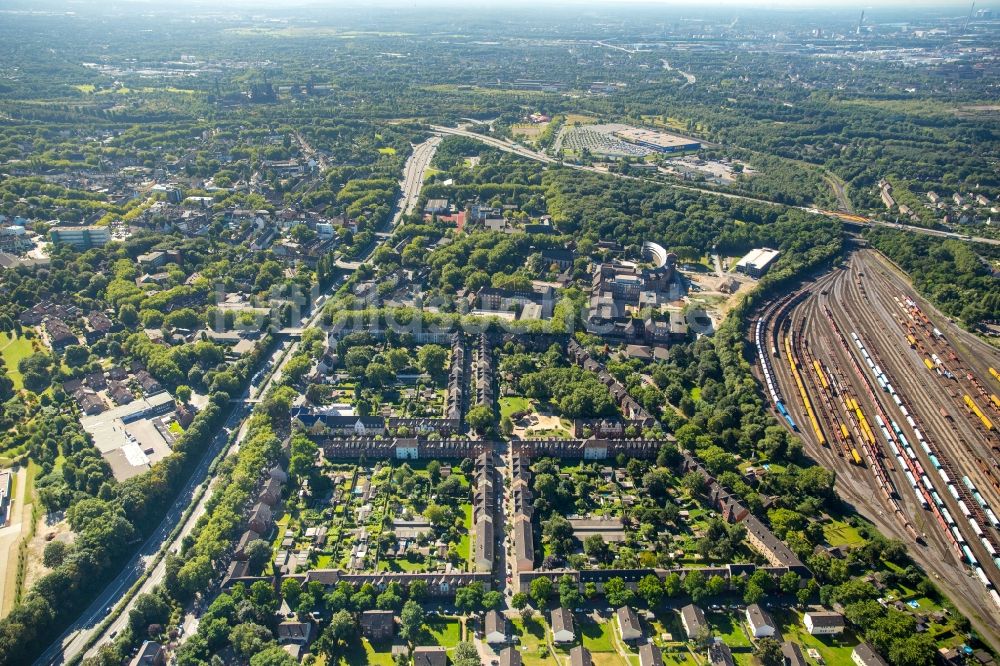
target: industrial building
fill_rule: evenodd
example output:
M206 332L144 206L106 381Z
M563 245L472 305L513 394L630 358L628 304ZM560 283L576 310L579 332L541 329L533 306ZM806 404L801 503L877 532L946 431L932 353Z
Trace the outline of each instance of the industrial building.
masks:
M767 271L775 259L779 256L780 252L769 248L752 249L735 266L737 272L742 272L753 278L758 279L762 277Z
M698 151L701 147L700 142L679 136L656 131L631 127L614 131L614 136L625 141L636 144L660 153L667 153L691 151Z

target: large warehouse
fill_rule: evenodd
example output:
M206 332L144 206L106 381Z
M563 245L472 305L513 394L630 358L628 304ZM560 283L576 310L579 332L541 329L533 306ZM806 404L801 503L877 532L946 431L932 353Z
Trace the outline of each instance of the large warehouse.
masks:
M701 147L701 143L684 137L666 133L627 126L615 132L615 136L623 140L663 153L690 151L698 151Z
M760 278L765 274L771 263L779 256L779 251L767 248L761 248L752 250L743 257L736 265L736 271L744 273L753 278Z

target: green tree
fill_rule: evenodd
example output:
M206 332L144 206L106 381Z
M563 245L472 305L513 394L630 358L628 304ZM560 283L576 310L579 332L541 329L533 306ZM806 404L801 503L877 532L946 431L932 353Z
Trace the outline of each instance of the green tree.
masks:
M467 614L482 609L484 590L482 584L477 582L460 588L456 591L455 600L456 607Z
M485 433L493 423L493 412L487 405L478 405L468 410L466 417L466 422L468 426L480 434Z
M420 604L412 600L408 600L403 606L400 616L400 634L406 640L413 641L418 638L422 630L425 619L425 614Z
M418 362L422 370L433 378L438 379L444 375L444 368L447 361L448 353L444 348L438 345L429 344L421 346L417 353Z
M764 666L782 666L783 662L783 656L780 643L776 639L769 637L764 637L758 640L754 653Z
M340 610L333 614L329 624L324 633L324 638L333 646L339 646L351 640L357 634L357 626L353 615L348 610Z
M273 645L260 652L250 658L250 666L297 666L298 662L280 646Z
M177 386L175 390L175 395L178 400L182 403L188 403L191 398L192 392L190 387L182 384Z
M612 577L605 582L604 589L605 596L609 604L613 607L619 607L633 605L635 596L621 577Z
M543 609L548 605L549 600L552 596L554 591L552 581L546 577L540 577L532 580L529 587L529 592L530 596L535 603L536 608Z
M646 603L648 607L653 608L657 607L663 601L665 594L664 586L658 576L654 574L650 574L640 579L637 585L637 590L638 594Z

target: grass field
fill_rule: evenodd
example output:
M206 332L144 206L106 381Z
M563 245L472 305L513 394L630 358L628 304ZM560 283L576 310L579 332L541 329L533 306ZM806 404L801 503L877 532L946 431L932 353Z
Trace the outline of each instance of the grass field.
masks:
M589 649L592 653L601 652L615 652L613 633L616 631L615 622L611 620L605 622L599 623L588 617L580 618L579 627L583 640L583 645Z
M23 336L12 339L7 333L0 333L0 356L2 356L6 369L7 376L12 380L15 390L20 390L23 386L21 375L17 368L19 360L33 354L32 342Z
M771 613L784 638L800 644L804 652L810 648L816 649L829 666L852 665L851 653L858 640L850 630L839 636L812 636L804 628L799 614L791 611L776 611Z
M450 617L433 617L426 622L427 629L429 636L431 645L437 645L449 648L454 648L461 641L461 627L459 619Z
M533 618L525 622L519 618L514 618L512 622L513 633L519 638L518 648L521 652L523 662L525 666L553 666L557 663L554 657L549 654L541 656L542 648L547 646L545 633L547 628L540 618Z
M392 666L394 663L391 652L391 641L374 645L367 639L363 638L359 640L352 640L337 657L336 664L346 666L352 666L356 664L367 664L377 666ZM329 663L321 653L315 662L316 666L325 666Z
M463 556L469 570L471 570L473 557L471 538L472 512L472 504L464 504L464 517L465 533L462 535L458 545L458 553Z
M392 147L384 147L378 149L379 154L386 155L395 155L397 151Z
M532 402L526 398L520 397L504 397L500 399L500 408L501 418L508 417L517 412L522 412L532 409Z
M537 139L544 131L549 123L541 123L537 124L531 123L518 123L511 127L512 135L516 138L525 138L531 140Z
M831 546L858 546L864 543L864 540L855 528L842 521L833 520L823 525L824 537Z

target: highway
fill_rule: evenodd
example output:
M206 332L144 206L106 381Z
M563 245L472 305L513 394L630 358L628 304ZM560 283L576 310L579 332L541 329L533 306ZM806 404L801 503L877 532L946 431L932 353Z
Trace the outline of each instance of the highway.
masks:
M246 420L255 401L280 379L282 368L294 354L299 342L295 341L289 345L278 345L266 366L276 368L257 389L251 385L241 397L243 403L237 406L192 476L187 485L156 530L118 576L76 622L36 661L36 665L67 663L80 654L93 637L94 632L106 615L107 607L113 605L142 576L148 562L163 549L177 549L182 539L193 530L212 493L211 484L203 493L174 539L167 539L195 497L195 491L204 481L212 461L221 453L235 424L239 429L235 441L225 455L229 456L236 452L246 433ZM416 146L407 160L400 185L401 195L391 223L393 229L416 205L424 178L442 138L435 136ZM165 557L157 565L143 583L138 592L124 607L114 609L115 619L100 636L93 640L93 646L84 656L93 656L102 644L113 639L127 624L128 615L138 594L148 593L163 580L165 573ZM303 329L310 327L318 320L327 297L321 294L311 316L303 325ZM370 259L377 248L377 244L358 265Z
M405 163L403 176L399 183L400 195L389 228L390 233L399 224L404 216L412 212L417 203L425 176L438 146L443 138L439 136L432 136L425 141L415 146L411 154ZM350 262L339 258L335 265L342 270L352 271L356 270L374 254L380 243L375 243L366 258Z
M637 176L611 172L597 167L561 162L545 154L506 140L483 135L463 129L432 125L431 129L436 133L470 138L504 151L546 164L561 164L563 167L626 179L639 180L658 184L662 186L711 196L745 201L784 208L794 208L811 214L837 218L849 225L864 227L881 227L914 233L1000 246L1000 239L977 237L946 231L893 223L834 211L821 210L813 207L795 206L753 197L669 182Z

